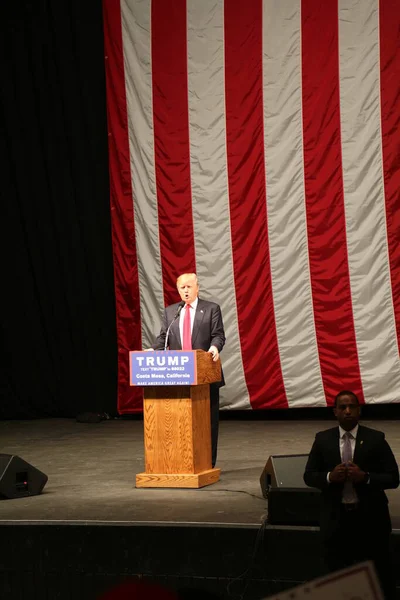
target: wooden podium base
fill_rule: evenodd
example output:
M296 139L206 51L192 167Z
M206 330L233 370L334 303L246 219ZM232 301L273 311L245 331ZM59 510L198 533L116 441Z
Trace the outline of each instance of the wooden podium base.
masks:
M190 474L160 474L140 473L136 475L136 488L199 488L216 483L219 480L221 471L218 467L213 469L205 470L198 473Z
M221 381L221 366L219 361L214 362L210 353L200 350L186 352L156 352L154 356L146 355L142 360L150 357L153 362L158 358L161 364L167 364L169 357L175 361L187 354L195 356L195 383L188 385L167 385L168 381L161 382L157 385L144 386L144 400L143 407L145 454L144 471L136 475L136 488L200 488L216 483L220 477L220 469L212 467L210 403L210 384ZM180 371L181 367L172 366L170 372L165 370L166 378L180 376L173 369Z

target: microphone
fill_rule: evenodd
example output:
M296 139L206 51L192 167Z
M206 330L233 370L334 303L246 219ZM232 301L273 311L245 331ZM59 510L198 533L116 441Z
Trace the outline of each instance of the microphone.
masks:
M181 301L178 306L177 310L174 317L169 325L167 329L164 347L164 351L166 351L168 344L169 333L171 328L173 324L179 316L182 309L185 305L185 301Z
M178 317L183 307L185 306L185 302L183 301L181 301L178 305L177 311L174 317L174 318L173 322Z

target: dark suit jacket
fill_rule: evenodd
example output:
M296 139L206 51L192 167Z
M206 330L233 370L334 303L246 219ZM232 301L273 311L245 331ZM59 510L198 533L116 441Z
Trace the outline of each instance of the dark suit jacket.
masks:
M384 489L399 487L399 470L392 451L385 438L384 433L359 425L353 461L362 470L370 474L370 482L355 485L360 505L359 509L372 533L381 534L389 534L391 530L391 523L388 508L388 502ZM307 485L321 490L321 504L320 523L321 533L324 539L328 540L334 533L339 523L343 484L327 483L327 474L334 469L336 465L341 463L339 440L339 426L317 434L309 456L304 475L304 480Z
M195 314L192 332L192 349L201 349L207 351L213 344L220 353L225 343L225 338L223 322L221 311L219 305L213 302L206 301L199 298ZM163 316L160 334L157 337L154 346L154 350L163 350L164 348L167 329L176 314L179 304L178 302L165 308ZM173 324L169 332L168 347L171 350L182 350L179 326L179 317ZM219 387L224 384L223 379Z

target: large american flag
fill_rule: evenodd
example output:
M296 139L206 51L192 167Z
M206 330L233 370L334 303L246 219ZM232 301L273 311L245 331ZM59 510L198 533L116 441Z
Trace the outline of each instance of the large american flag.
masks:
M230 409L330 406L339 389L353 389L366 404L400 402L400 0L104 0L104 17L110 152L111 200L119 356L119 410L122 414L141 410L141 391L129 387L128 350L150 347L159 327L163 306L179 300L174 280L181 272L197 272L201 296L221 304L227 340L222 359L227 384L221 395L221 406Z

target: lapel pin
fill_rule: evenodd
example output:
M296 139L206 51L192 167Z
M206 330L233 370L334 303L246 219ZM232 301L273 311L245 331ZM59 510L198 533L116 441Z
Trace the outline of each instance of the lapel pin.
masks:
M360 443L361 446L363 444L363 440L361 440Z

